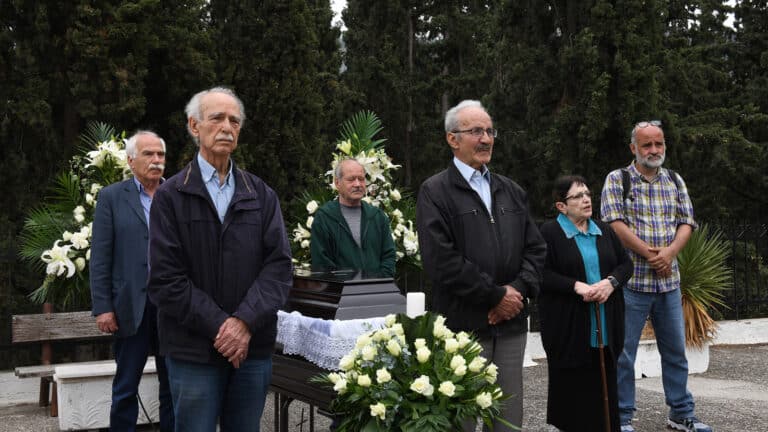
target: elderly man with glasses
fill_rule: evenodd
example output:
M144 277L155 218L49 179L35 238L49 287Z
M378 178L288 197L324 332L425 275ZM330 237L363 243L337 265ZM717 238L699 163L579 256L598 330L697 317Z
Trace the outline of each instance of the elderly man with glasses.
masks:
M622 432L634 432L631 422L635 409L635 378L634 365L641 332L649 315L654 328L662 363L662 376L667 404L670 408L667 426L673 429L690 432L711 432L711 428L695 418L693 396L687 389L688 364L685 354L685 339L680 287L680 275L676 258L687 242L696 226L692 205L685 183L675 172L664 168L666 144L660 121L642 121L633 126L629 148L635 158L627 167L612 171L606 178L601 197L601 212L603 220L611 225L634 261L634 274L624 291L625 311L625 335L624 348L618 362L618 385L619 407Z
M417 204L417 224L424 268L432 279L433 309L446 316L446 325L454 331L471 331L477 334L484 349L483 355L499 367L499 386L512 398L505 402L502 413L504 419L516 426L522 426L522 366L527 334L527 301L538 293L547 246L529 214L526 193L515 182L488 169L497 132L488 113L478 101L466 100L449 110L445 118L446 139L454 157L448 168L426 180L421 186ZM512 430L499 422L494 422L494 431ZM466 424L464 430L475 431L475 424Z

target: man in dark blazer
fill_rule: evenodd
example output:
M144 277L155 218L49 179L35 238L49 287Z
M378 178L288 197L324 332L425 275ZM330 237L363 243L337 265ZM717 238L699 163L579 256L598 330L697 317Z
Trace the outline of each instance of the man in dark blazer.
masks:
M149 211L153 196L162 179L165 160L165 142L153 132L139 131L126 141L127 162L134 176L130 179L107 186L98 195L93 225L90 266L90 279L93 313L100 331L115 334L113 346L117 368L112 388L112 403L110 413L110 429L114 431L133 431L136 427L138 408L137 398L139 385L149 353L157 354L157 312L147 295L148 265L148 237ZM156 366L159 380L160 424L162 431L173 431L174 421L165 363L162 357L156 356Z

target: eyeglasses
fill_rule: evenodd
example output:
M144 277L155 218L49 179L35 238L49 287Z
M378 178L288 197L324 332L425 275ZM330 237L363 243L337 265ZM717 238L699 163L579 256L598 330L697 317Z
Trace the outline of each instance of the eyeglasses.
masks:
M575 199L580 200L584 197L586 196L587 198L591 199L592 196L590 191L585 191L569 196L565 197L564 201L567 201L571 199Z
M479 127L474 127L476 128L461 130L454 130L450 133L470 133L474 137L478 138L482 137L484 133L493 138L497 137L498 133L498 130L493 128L486 128L486 129Z
M643 121L639 122L635 125L635 129L642 129L647 127L652 126L658 127L662 125L662 122L659 120L652 120L648 121Z

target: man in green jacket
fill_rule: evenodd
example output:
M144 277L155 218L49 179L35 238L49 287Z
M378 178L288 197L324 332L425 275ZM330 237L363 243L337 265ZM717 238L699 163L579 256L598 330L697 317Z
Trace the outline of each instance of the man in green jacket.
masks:
M334 183L338 191L338 200L330 201L317 210L311 228L311 253L313 270L335 270L344 269L361 270L367 273L388 277L394 277L396 253L388 218L383 211L363 201L367 191L364 166L355 159L346 159L339 162L334 171Z

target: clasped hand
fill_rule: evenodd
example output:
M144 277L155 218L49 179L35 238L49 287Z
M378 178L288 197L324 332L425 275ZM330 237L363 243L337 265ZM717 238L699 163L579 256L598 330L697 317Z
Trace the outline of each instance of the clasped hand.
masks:
M582 297L583 301L588 302L592 302L605 303L614 290L613 286L608 279L603 279L596 283L589 285L583 282L576 282L574 288L576 293Z
M214 342L214 348L232 363L235 368L239 368L241 362L247 358L249 343L251 336L250 331L245 323L241 320L234 317L230 317L222 323Z
M513 318L519 314L523 309L524 306L522 294L510 285L503 285L506 289L506 294L499 303L499 304L489 311L488 316L488 320L489 324L494 325L506 320Z
M649 250L653 256L647 259L648 262L652 269L661 277L669 277L672 273L672 264L674 257L672 250L668 247L657 248L652 246Z

